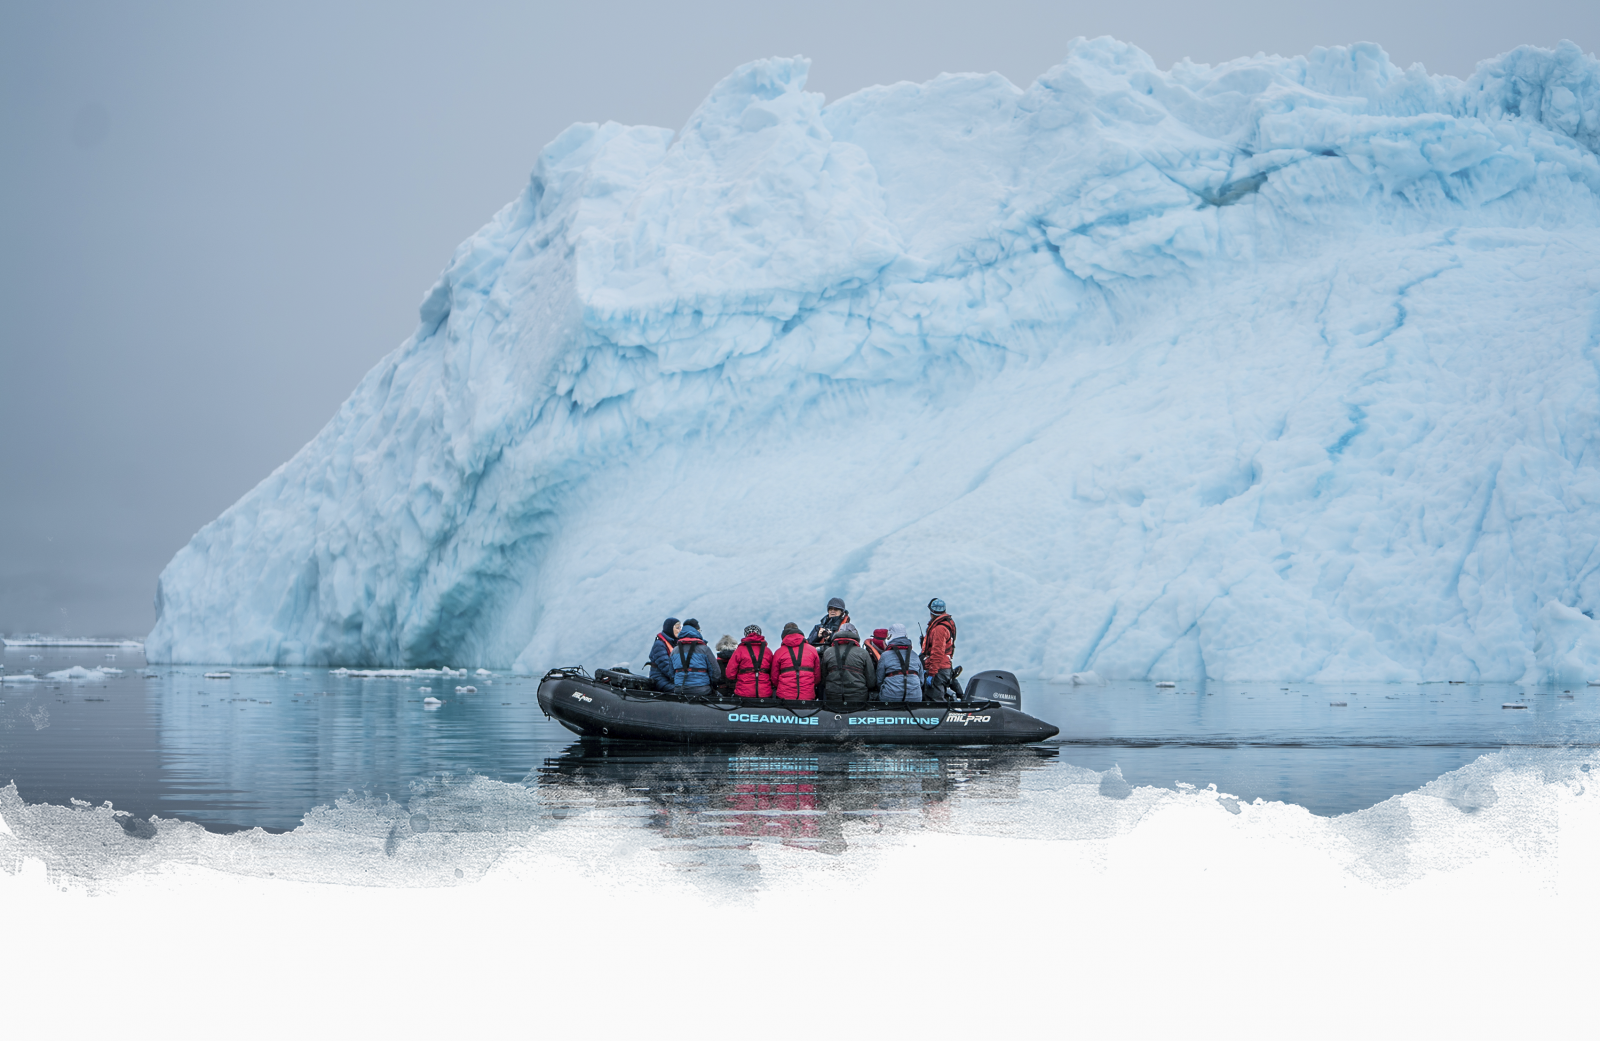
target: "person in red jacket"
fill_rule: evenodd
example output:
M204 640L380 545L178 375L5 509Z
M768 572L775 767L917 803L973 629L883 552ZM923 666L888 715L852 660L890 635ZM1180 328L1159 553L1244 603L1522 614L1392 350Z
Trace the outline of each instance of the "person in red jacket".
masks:
M725 676L732 682L735 696L751 698L772 696L771 678L768 673L773 653L766 643L761 627L755 623L745 627L743 638L728 660Z
M880 659L885 649L890 631L886 628L873 629L872 636L862 645L872 656L874 663Z
M946 689L957 699L963 698L962 688L952 667L952 658L956 634L956 627L942 599L935 598L929 602L930 620L922 644L921 655L934 699L941 700Z
M796 623L791 622L784 625L782 643L771 654L769 670L772 691L777 697L788 700L815 700L821 663L818 653L805 639L804 635Z

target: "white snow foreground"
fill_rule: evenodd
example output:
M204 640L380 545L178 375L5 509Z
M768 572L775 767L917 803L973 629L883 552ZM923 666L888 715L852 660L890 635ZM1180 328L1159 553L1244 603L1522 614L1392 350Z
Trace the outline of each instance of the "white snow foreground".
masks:
M1074 42L1065 61L1024 91L997 75L958 75L865 90L823 107L801 59L754 61L722 81L682 130L579 123L544 148L527 190L463 245L422 305L419 331L373 370L317 438L181 549L161 576L150 661L408 666L474 661L524 671L637 657L664 615L699 616L712 634L818 616L827 596L844 596L857 623L917 622L929 596L943 596L961 625L960 660L1050 678L1486 679L1566 683L1600 677L1600 306L1600 63L1573 46L1516 49L1463 80L1399 69L1373 44L1161 71L1137 48L1107 39Z

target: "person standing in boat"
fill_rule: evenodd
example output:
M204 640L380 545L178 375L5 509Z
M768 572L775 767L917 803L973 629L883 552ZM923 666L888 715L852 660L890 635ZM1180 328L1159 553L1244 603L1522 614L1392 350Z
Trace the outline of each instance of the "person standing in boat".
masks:
M934 598L928 604L930 616L927 630L922 642L921 656L928 680L932 697L936 700L945 700L946 690L956 699L963 698L963 691L957 677L957 671L952 669L952 658L956 635L956 626L942 599Z
M878 662L876 676L880 699L887 702L921 702L924 673L922 662L914 649L904 624L893 624L888 631L888 639L883 653Z
M806 641L813 646L827 646L841 625L849 623L850 618L842 599L835 597L828 600L826 614L813 629Z
M784 626L781 644L770 657L769 677L773 695L786 700L815 700L821 663L817 651L806 641L798 624L791 622Z
M649 678L654 689L661 692L670 692L674 688L670 661L672 653L676 646L681 624L678 618L668 617L663 623L661 631L657 633L649 653Z
M863 702L869 701L877 685L876 663L872 657L861 645L858 632L852 624L846 623L839 627L828 647L820 653L823 694L830 701Z
M749 698L763 698L772 696L771 680L768 674L772 653L766 642L762 629L757 623L745 626L744 636L730 657L725 670L725 676L733 685L733 696Z
M716 657L697 629L685 624L680 630L677 643L670 658L673 677L673 692L681 695L710 696L721 677L721 671Z

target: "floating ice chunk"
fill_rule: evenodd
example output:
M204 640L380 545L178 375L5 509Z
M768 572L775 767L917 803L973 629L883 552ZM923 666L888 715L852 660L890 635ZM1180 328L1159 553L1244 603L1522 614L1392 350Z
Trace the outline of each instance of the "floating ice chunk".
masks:
M78 682L104 682L108 677L105 671L101 669L88 669L81 666L73 666L67 669L47 673L45 677L48 680Z
M433 689L429 686L419 686L417 691L425 693L429 692Z
M15 637L0 639L0 643L7 647L80 648L109 647L136 649L143 647L142 641L69 637Z
M1083 672L1076 672L1071 675L1070 680L1073 685L1101 685L1105 682L1094 670Z
M1169 689L1176 688L1176 683L1172 681L1159 681L1154 685L1158 688Z
M483 668L477 668L475 675L482 677L488 677L494 675L490 670Z
M108 666L102 666L97 670L108 676L123 675L123 670L119 668Z
M457 686L455 689L455 693L460 694L477 693L477 688L474 686L467 685L469 686Z
M428 668L412 669L398 668L354 669L341 667L329 670L331 675L353 678L397 678L466 676L466 669L456 671L447 667L438 669Z
M1502 709L1523 710L1527 709L1528 705L1521 703L1502 703Z
M204 678L208 679L225 680L231 679L231 672L221 671L219 672L210 672L204 673Z
M1348 703L1345 701L1330 701L1329 704L1332 707L1348 707Z
M444 704L441 700L431 696L423 699L423 705L427 707L434 707Z
M1373 45L1160 70L1136 47L1082 39L1029 87L977 75L867 89L824 106L799 60L753 61L720 82L681 130L573 125L542 151L524 191L458 250L423 302L415 335L376 365L314 440L192 539L162 572L149 661L408 665L467 659L536 676L553 664L637 654L671 611L773 621L841 593L860 617L888 618L926 602L925 575L939 574L972 664L1041 676L1414 680L1469 675L1485 681L1600 675L1600 574L1574 548L1600 543L1600 454L1594 453L1593 272L1600 269L1600 64L1574 47L1520 49L1482 63L1468 81L1398 69ZM738 474L737 497L711 496L687 474ZM747 461L824 451L827 465L752 468ZM938 424L937 452L915 438Z

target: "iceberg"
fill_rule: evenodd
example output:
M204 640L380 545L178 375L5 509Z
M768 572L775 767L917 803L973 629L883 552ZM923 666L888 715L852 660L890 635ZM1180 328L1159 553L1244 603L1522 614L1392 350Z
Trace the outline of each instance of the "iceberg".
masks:
M993 74L873 87L825 105L800 58L752 61L722 80L681 130L578 123L544 147L526 189L462 246L422 301L418 331L370 372L318 436L191 540L161 573L149 661L427 668L467 661L528 673L570 663L635 660L665 615L699 616L710 634L812 618L829 596L843 596L858 623L917 622L930 596L943 597L960 624L959 660L1049 679L1505 680L1532 683L1600 678L1600 62L1573 45L1510 50L1464 80L1397 67L1372 43L1161 70L1137 47L1106 38L1073 41L1064 60L1024 90Z

